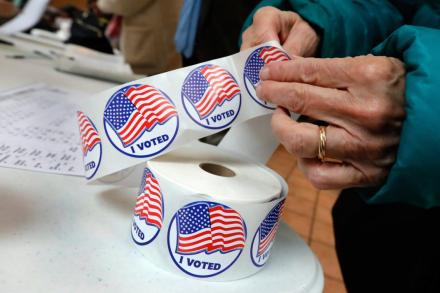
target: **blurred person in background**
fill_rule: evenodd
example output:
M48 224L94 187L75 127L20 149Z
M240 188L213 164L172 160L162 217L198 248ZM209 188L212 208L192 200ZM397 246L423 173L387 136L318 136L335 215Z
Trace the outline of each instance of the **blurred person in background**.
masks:
M106 13L111 13L122 17L120 43L120 47L126 62L131 66L133 71L138 74L152 75L178 68L181 66L181 59L180 54L176 51L173 40L179 16L182 0L98 0L97 4L100 10Z
M4 0L0 0L0 25L12 18L20 11L16 5L10 1Z
M282 144L298 158L299 166L317 189L344 189L333 207L333 221L337 253L345 284L349 292L433 292L440 292L440 238L438 234L440 223L440 131L440 1L393 0L385 1L361 0L264 0L247 21L247 28L243 35L242 50L272 40L278 40L289 53L293 60L266 64L260 72L261 81L257 87L257 96L279 106L272 118L272 128ZM291 120L287 110L309 117L314 123Z
M242 27L244 22L253 9L261 0L248 0L244 1L230 0L185 0L180 16L178 30L175 37L176 46L183 56L183 65L187 66L230 55L238 52L237 41L240 36Z
M111 16L101 12L96 3L96 0L88 0L86 9L84 11L74 6L66 6L62 8L63 13L67 14L68 17L72 19L72 23L70 31L70 38L65 42L82 46L104 53L113 54L113 48L108 38L106 37L105 32L110 20Z

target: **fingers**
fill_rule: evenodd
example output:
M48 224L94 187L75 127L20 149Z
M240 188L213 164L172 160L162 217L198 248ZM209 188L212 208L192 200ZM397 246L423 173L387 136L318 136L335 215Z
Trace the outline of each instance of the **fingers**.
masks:
M300 123L291 119L288 113L283 109L278 107L275 111L272 117L272 128L277 138L285 147L288 152L293 154L298 157L303 158L316 158L318 154L319 138L319 126L311 123ZM341 160L347 160L352 158L358 156L357 150L347 145L347 142L351 140L350 134L341 128L330 125L326 127L326 135L327 139L326 144L326 155L331 158Z
M287 151L299 157L314 158L317 156L319 131L318 126L308 123L300 123L292 120L286 111L279 107L275 111L272 117L272 128L274 133L277 137L281 144L285 146Z
M281 11L272 7L263 7L257 11L254 17L252 25L243 33L241 50L249 48L271 40L278 41L285 48L289 55L294 56L314 56L319 43L319 37L313 28L296 13L289 11Z
M305 21L301 20L294 23L287 37L282 45L284 49L288 52L290 56L297 56L310 57L315 55L319 42L319 37L314 29Z
M280 42L278 35L281 30L281 25L279 17L280 10L272 7L263 7L255 13L252 26L245 31L242 36L242 43L241 50L243 50L260 44L266 42L273 40Z
M260 82L256 89L257 96L266 101L277 105L296 113L308 116L319 120L323 120L334 124L338 124L342 115L352 112L354 106L350 101L351 97L349 92L341 90L316 86L307 84L292 82L280 82L268 80Z
M256 93L260 98L295 112L328 122L326 129L327 138L325 147L326 157L338 160L338 162L322 162L316 159L320 140L319 127L310 123L300 123L291 120L288 114L280 109L275 110L272 120L272 126L275 134L288 151L296 155L300 166L313 184L320 189L337 189L358 186L367 186L378 185L384 182L391 166L395 161L401 127L404 116L404 66L395 60L384 57L363 56L352 58L332 59L296 58L290 61L269 64L264 67L260 74L261 81Z
M324 87L339 88L347 88L353 83L353 77L351 73L351 67L353 64L353 58L346 57L348 58L333 58L329 59L313 58L296 58L293 60L268 64L264 66L260 73L261 80L272 80L282 82L297 82L310 84Z
M338 189L361 186L365 183L364 175L358 170L351 165L343 164L323 163L315 159L299 159L298 164L299 168L317 189Z
M368 186L373 186L381 184L384 182L388 173L387 169L377 168L373 166L365 165L361 169L349 164L345 164L323 163L315 159L298 159L298 165L300 169L317 189L340 189L353 187Z

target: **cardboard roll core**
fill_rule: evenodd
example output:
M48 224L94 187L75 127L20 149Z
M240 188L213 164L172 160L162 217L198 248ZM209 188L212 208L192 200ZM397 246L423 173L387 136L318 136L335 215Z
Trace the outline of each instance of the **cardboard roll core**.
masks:
M210 163L202 163L198 165L201 169L211 174L224 177L232 177L236 176L235 172L228 168L224 166L218 164Z

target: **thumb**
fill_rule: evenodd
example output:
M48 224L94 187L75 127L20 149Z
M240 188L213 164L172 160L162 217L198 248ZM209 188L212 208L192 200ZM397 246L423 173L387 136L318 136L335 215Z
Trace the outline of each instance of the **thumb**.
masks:
M290 56L295 56L310 57L315 55L319 42L319 37L315 31L306 21L302 20L295 22L286 39L282 45L284 49L288 52Z

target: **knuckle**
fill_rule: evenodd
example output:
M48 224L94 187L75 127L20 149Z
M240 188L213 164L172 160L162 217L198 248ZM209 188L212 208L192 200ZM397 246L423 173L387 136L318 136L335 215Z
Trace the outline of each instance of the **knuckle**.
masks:
M362 166L359 173L357 174L359 175L357 179L358 184L356 185L361 186L376 186L380 185L384 183L387 177L389 172L388 168L378 167L369 163L367 164Z
M300 15L292 11L281 11L280 14L281 16L284 20L292 25L295 23L305 22L301 17Z
M405 64L400 60L396 58L392 57L387 57L387 58L392 65L394 71L399 75L404 75L406 71L405 70Z
M314 62L304 62L306 61L300 63L298 67L298 68L300 79L303 82L309 84L316 84L318 80L318 71L317 64Z
M380 80L378 76L382 74L383 69L380 61L378 61L377 57L369 55L370 56L366 56L362 57L362 58L358 64L359 68L359 71L364 80L371 81L373 81Z
M305 154L306 148L307 148L305 139L304 138L301 134L293 130L289 132L289 134L285 143L285 146L288 152L295 155L301 155Z
M389 167L394 164L397 156L398 138L388 137L384 137L378 141L378 142L371 146L372 152L374 154L371 158L376 166L385 167Z
M289 81L292 68L295 64L289 60L288 61L278 62L273 62L263 65L265 66L263 67L268 69L268 78L271 79L278 81Z
M364 157L367 153L365 144L358 141L354 139L350 139L345 136L343 136L341 140L342 144L343 144L346 155L349 158L355 158Z
M365 161L369 161L381 159L387 155L388 146L385 144L385 140L380 138L374 137L376 136L367 135L357 142L357 148L355 153L353 153L353 158L357 160Z
M380 164L378 165L385 167L392 166L394 163L396 159L396 152L394 151L387 150L381 157Z
M386 103L383 99L377 98L372 98L369 102L364 105L361 116L363 121L370 129L377 130L382 130L386 128L394 117L395 110L391 103Z
M371 159L380 159L386 156L387 154L387 149L384 145L380 140L371 140L366 143L366 156L364 157Z
M363 57L362 62L359 63L361 75L366 81L374 82L378 81L388 83L392 83L402 76L403 67L399 66L400 64L391 59L387 57L379 57L370 55Z
M250 33L249 40L252 41L252 45L257 45L268 41L273 39L274 37L274 32L272 27L268 27L260 28L254 27L254 29Z
M287 103L289 110L290 110L297 113L305 113L306 109L306 106L308 98L308 93L305 89L305 88L299 85L295 85L297 86L292 86L291 90L288 93L287 99L288 98L289 99Z
M276 14L281 11L277 9L277 8L269 6L265 6L257 10L253 17L254 21L259 21L257 20L262 19Z
M282 11L281 13L286 16L292 19L295 19L302 20L301 16L298 14L292 11Z
M280 69L282 62L272 62L267 64L266 65L265 63L264 68L268 70L269 74L269 78L279 77L276 79L281 79L280 77L280 73L283 74L285 70Z
M388 156L389 148L385 146L384 142L380 140L376 141L378 142L374 142L370 143L370 151L372 155L370 157L374 158L378 159L377 158L381 159L386 157Z

